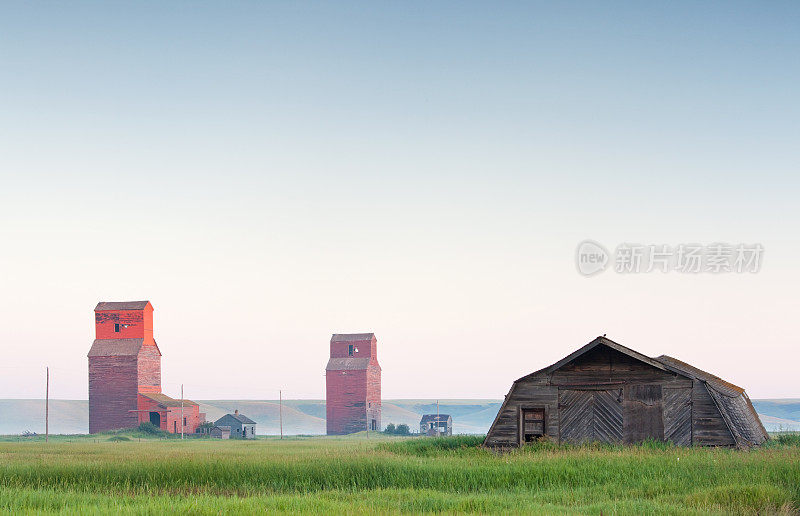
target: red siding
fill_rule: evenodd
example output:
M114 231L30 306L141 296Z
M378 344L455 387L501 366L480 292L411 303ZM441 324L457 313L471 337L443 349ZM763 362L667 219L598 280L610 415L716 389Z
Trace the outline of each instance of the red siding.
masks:
M110 357L89 357L89 432L94 433L136 426L138 418L135 411L137 407L137 356L112 356Z
M143 345L139 353L138 362L138 392L161 392L160 360L161 356L156 346L150 345Z
M129 338L145 338L147 342L152 342L153 336L153 309L149 306L143 310L124 310L102 311L95 312L96 334L96 339ZM115 323L120 325L120 332L115 332Z
M354 350L353 358L364 358L377 357L376 349L377 341L373 334L372 339L364 338L363 340L349 341L334 341L332 338L330 345L330 358L349 358L349 346L353 344Z
M370 366L367 371L367 423L374 419L378 430L382 429L381 414L382 410L381 393L381 370L376 362L375 366Z
M141 423L150 421L150 412L155 412L159 414L160 425L158 425L162 430L166 430L166 409L162 407L155 401L140 395L138 395L138 422Z
M183 430L184 433L193 433L197 430L195 429L202 423L199 411L199 407L195 405L196 406L185 406L183 410L183 416L186 420L186 425ZM166 430L170 432L181 433L181 411L180 407L170 407L167 414Z
M138 423L150 421L150 412L158 412L160 421L160 428L165 431L172 433L180 433L181 429L181 407L166 407L162 406L157 402L139 394L138 399ZM199 406L186 404L183 408L183 416L186 420L186 425L183 429L184 433L195 433L198 426L205 421L205 414L199 412Z
M344 358L362 359L371 358L365 369L326 370L326 426L328 435L342 435L371 429L371 421L375 419L375 428L381 430L381 370L377 360L377 339L372 335L371 339L340 341L330 340L330 357L339 359ZM357 349L350 358L349 351L350 344Z
M366 383L366 370L356 370L354 371L327 371L326 378L326 410L327 432L330 435L346 434L366 430Z

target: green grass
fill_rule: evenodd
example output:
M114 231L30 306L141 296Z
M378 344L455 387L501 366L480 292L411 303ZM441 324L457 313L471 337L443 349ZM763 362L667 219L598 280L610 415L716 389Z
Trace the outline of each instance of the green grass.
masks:
M440 455L443 452L451 452L463 454L469 449L478 449L483 442L485 436L454 436L450 437L417 438L379 444L376 449L391 452L398 454L424 456Z
M479 447L480 437L400 439L369 434L345 438L304 438L237 441L138 439L109 442L109 436L98 442L0 442L0 511L11 513L134 513L138 514L248 512L374 513L421 512L632 514L743 514L796 513L800 507L800 444L796 438L774 439L768 446L748 451L660 446L617 447L609 446L560 447L543 442L512 453L497 454Z

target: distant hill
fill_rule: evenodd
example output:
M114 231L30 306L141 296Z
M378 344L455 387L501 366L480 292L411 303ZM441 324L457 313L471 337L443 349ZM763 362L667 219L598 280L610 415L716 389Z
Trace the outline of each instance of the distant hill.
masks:
M761 417L762 422L768 431L800 431L800 399L766 399L762 400L751 400L754 406Z
M45 401L37 399L25 399L23 400L0 400L0 434L20 434L26 431L44 433L45 427ZM88 400L50 400L50 429L51 433L75 434L88 432Z
M279 433L279 404L277 400L206 400L199 402L209 421L214 421L226 413L238 410L257 422L257 433L274 435ZM453 416L454 433L485 433L491 424L501 404L501 400L440 400L439 412ZM19 434L25 431L44 433L44 400L0 400L0 434ZM283 429L285 434L325 434L325 400L283 400ZM800 431L800 399L772 399L752 401L768 431ZM79 434L88 432L88 402L84 400L50 400L50 432L56 434ZM382 424L408 424L414 432L423 413L436 413L436 401L420 399L400 399L396 400L383 400L383 411Z

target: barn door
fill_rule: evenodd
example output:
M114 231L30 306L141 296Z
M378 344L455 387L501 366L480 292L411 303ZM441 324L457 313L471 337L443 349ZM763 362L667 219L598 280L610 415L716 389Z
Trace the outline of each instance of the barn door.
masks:
M620 389L595 391L594 400L593 440L614 444L622 441L623 431L623 414Z
M591 440L592 432L591 428L593 396L592 391L586 391L559 389L559 427L560 441L575 444Z
M634 443L643 441L647 439L664 440L664 425L662 405L662 385L627 385L624 390L624 425L623 430L625 443Z
M663 406L664 438L680 446L690 446L692 443L692 417L691 388L663 388Z
M620 402L620 389L606 390L581 390L559 389L559 432L561 441L574 444L595 441L611 443L617 443L622 440L623 424L622 404Z

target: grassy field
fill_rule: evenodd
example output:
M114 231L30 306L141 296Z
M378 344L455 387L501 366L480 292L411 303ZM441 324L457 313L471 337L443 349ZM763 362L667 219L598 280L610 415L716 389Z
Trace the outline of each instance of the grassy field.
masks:
M11 513L35 512L160 514L165 512L202 514L263 511L328 513L445 512L507 512L661 514L712 513L796 513L800 507L800 439L796 436L783 437L758 450L684 449L660 445L629 447L592 446L568 448L542 444L499 456L476 446L480 438L394 439L373 435L341 438L260 439L256 441L160 440L131 435L131 441L108 441L109 437L59 437L50 442L0 442L0 511Z

